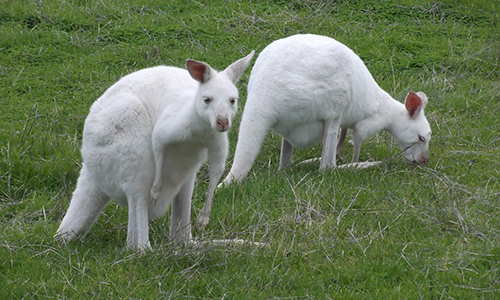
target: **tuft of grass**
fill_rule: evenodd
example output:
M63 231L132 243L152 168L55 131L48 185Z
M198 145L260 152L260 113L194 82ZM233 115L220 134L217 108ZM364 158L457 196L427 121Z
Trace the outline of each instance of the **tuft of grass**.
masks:
M101 298L306 299L492 299L500 292L500 211L498 201L500 194L500 104L499 63L500 6L497 1L316 1L159 1L145 0L25 1L5 0L0 7L0 236L0 299L49 298ZM381 166L363 170L335 170L319 173L317 164L296 164L278 173L280 137L269 133L247 180L217 191L211 221L205 231L193 230L194 237L200 240L239 238L268 243L268 247L236 246L209 246L201 248L176 248L169 239L169 216L150 223L150 236L155 252L140 254L125 250L127 209L110 203L88 235L74 243L62 244L52 238L68 205L81 165L80 145L84 120L93 101L121 77L138 69L161 64L183 66L187 57L204 61L219 69L254 49L258 53L272 41L298 33L324 34L343 42L359 54L379 84L401 102L408 91L423 90L430 98L425 112L433 131L430 163L426 166L405 165L393 137L383 132L364 142L360 160L384 160ZM193 199L193 215L199 213L208 184L207 168L201 169ZM238 127L246 96L247 74L239 84L242 103L230 137L229 167L236 143ZM295 151L295 161L321 156L321 145ZM347 146L340 161L349 163L353 149Z

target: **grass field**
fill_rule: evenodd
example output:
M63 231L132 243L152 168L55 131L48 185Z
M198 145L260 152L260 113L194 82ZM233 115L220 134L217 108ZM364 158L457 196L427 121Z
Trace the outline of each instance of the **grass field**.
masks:
M491 299L500 298L500 2L491 0L393 1L282 1L240 1L230 0L192 1L84 0L70 1L0 0L0 299ZM348 45L363 59L380 86L401 102L409 90L426 92L430 100L425 112L433 130L430 163L425 166L406 165L392 136L382 132L363 143L360 160L383 160L383 166L362 170L334 170L320 174L317 163L294 165L278 173L280 137L269 134L246 182L216 191L211 221L204 231L194 230L193 235L200 240L239 238L268 243L268 247L238 246L211 246L189 249L175 248L169 239L169 216L150 223L150 236L154 252L139 254L126 250L127 209L110 203L92 230L80 241L62 245L52 238L66 210L81 166L80 146L84 120L93 101L123 75L145 67L164 64L182 67L187 57L207 62L219 70L254 49L259 53L271 41L298 33L314 33L330 36ZM246 72L239 84L242 103L230 136L231 148L226 171L231 164L250 71ZM194 217L203 204L208 178L206 166L200 171L193 201ZM321 145L295 152L297 161L320 156ZM346 146L340 163L349 162L353 147Z

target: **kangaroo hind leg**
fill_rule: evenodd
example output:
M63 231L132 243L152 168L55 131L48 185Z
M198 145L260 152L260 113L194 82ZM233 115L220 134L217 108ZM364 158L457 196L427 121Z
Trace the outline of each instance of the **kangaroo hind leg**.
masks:
M280 161L279 170L283 169L287 166L293 163L293 147L283 136L282 141L282 143L280 157Z
M175 197L172 204L172 210L171 221L170 234L176 244L183 242L186 246L192 241L191 224L191 207L192 197L195 181L196 176L194 176L185 182L181 189Z

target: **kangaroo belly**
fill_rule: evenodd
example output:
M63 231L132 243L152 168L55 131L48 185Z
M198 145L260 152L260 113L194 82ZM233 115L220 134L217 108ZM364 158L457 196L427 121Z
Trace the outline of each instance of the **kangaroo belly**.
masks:
M323 140L324 125L322 121L317 121L311 123L295 125L289 128L283 128L277 127L272 129L274 131L286 139L293 146L299 148L303 148L312 146Z
M149 219L154 219L162 217L166 212L168 208L171 204L174 198L179 192L183 186L189 182L189 179L195 176L198 171L207 158L207 150L198 143L193 143L185 142L166 146L165 148L163 162L163 179L161 197L155 204L154 206L150 205L149 210Z

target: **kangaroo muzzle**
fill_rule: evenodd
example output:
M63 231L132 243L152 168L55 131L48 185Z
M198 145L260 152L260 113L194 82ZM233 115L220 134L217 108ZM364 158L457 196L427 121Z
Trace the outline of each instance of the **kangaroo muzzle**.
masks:
M217 118L216 123L216 130L220 131L218 132L223 132L227 131L230 127L229 119L227 118Z

